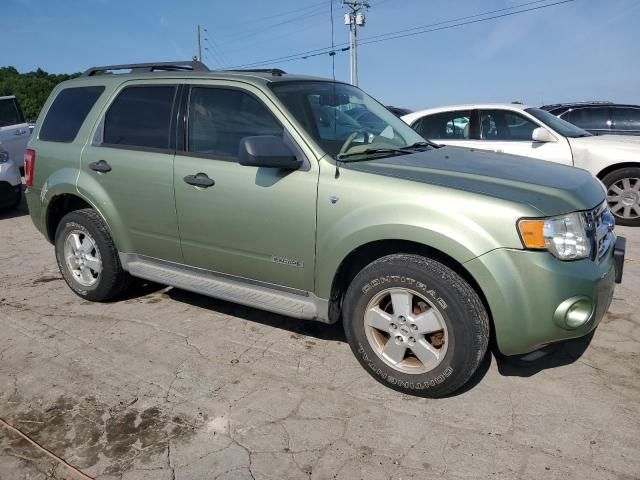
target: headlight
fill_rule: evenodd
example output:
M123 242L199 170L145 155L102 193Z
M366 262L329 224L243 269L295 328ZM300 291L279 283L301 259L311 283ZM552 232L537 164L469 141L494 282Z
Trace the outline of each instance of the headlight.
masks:
M545 219L533 220L526 219L519 221L518 227L523 244L527 249L543 249L547 250L560 260L574 260L589 257L591 252L591 244L587 236L587 228L582 214L576 212L569 214Z
M3 150L0 150L0 164L2 164L8 162L9 158L9 153Z

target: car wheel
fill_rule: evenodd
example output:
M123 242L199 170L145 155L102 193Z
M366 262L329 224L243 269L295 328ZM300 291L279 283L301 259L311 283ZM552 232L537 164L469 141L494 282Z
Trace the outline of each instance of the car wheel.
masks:
M607 201L612 213L615 217L617 224L625 226L640 226L640 168L634 167L629 167L616 170L605 176L602 181L607 189Z
M442 263L419 255L396 254L384 257L368 265L355 278L349 287L345 297L343 315L345 333L352 350L363 367L379 382L393 389L409 394L434 398L448 395L463 386L477 369L486 352L490 334L488 314L475 290L459 275Z
M57 229L55 237L55 248L57 263L65 281L74 292L85 299L98 302L110 300L122 293L130 284L131 277L122 268L117 251L106 225L98 213L91 209L83 209L69 213L63 217Z
M22 189L20 188L18 188L16 194L16 196L14 202L11 207L12 208L18 208L22 200Z

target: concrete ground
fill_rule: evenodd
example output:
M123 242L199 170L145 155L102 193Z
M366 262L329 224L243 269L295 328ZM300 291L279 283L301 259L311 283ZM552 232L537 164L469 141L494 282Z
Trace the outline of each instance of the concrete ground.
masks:
M95 479L372 479L489 478L513 479L631 479L640 477L640 295L640 236L634 229L618 229L629 238L624 283L617 288L611 311L592 338L561 344L535 363L488 357L467 389L447 399L433 400L404 396L381 386L367 375L350 352L340 327L303 322L156 285L141 286L120 302L93 305L72 294L59 275L51 246L35 231L23 205L21 211L0 215L0 417L61 459ZM8 429L0 426L0 479L76 478L70 470Z

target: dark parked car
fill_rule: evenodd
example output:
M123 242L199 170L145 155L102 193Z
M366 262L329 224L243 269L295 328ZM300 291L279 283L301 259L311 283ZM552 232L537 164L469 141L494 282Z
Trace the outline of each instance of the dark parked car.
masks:
M411 110L406 108L390 106L386 106L386 108L398 117L403 117L401 116L407 115L414 112Z
M612 102L579 102L541 106L541 108L595 135L611 134L620 135L640 135L640 106L632 105L616 104Z

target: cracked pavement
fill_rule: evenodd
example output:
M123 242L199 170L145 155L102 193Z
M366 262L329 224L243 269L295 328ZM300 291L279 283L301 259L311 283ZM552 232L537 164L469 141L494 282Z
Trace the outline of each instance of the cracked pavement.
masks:
M612 307L593 337L555 345L543 358L531 362L488 355L468 388L449 398L437 400L414 398L386 389L364 373L345 342L341 326L300 321L153 284L139 285L119 302L93 305L70 292L57 270L52 247L34 229L23 205L21 211L0 213L0 417L85 474L100 480L265 479L424 479L437 478L568 479L634 479L640 477L640 298L640 236L632 229L618 228L628 239L624 283L617 288ZM10 431L0 427L0 479L74 479L71 472Z

